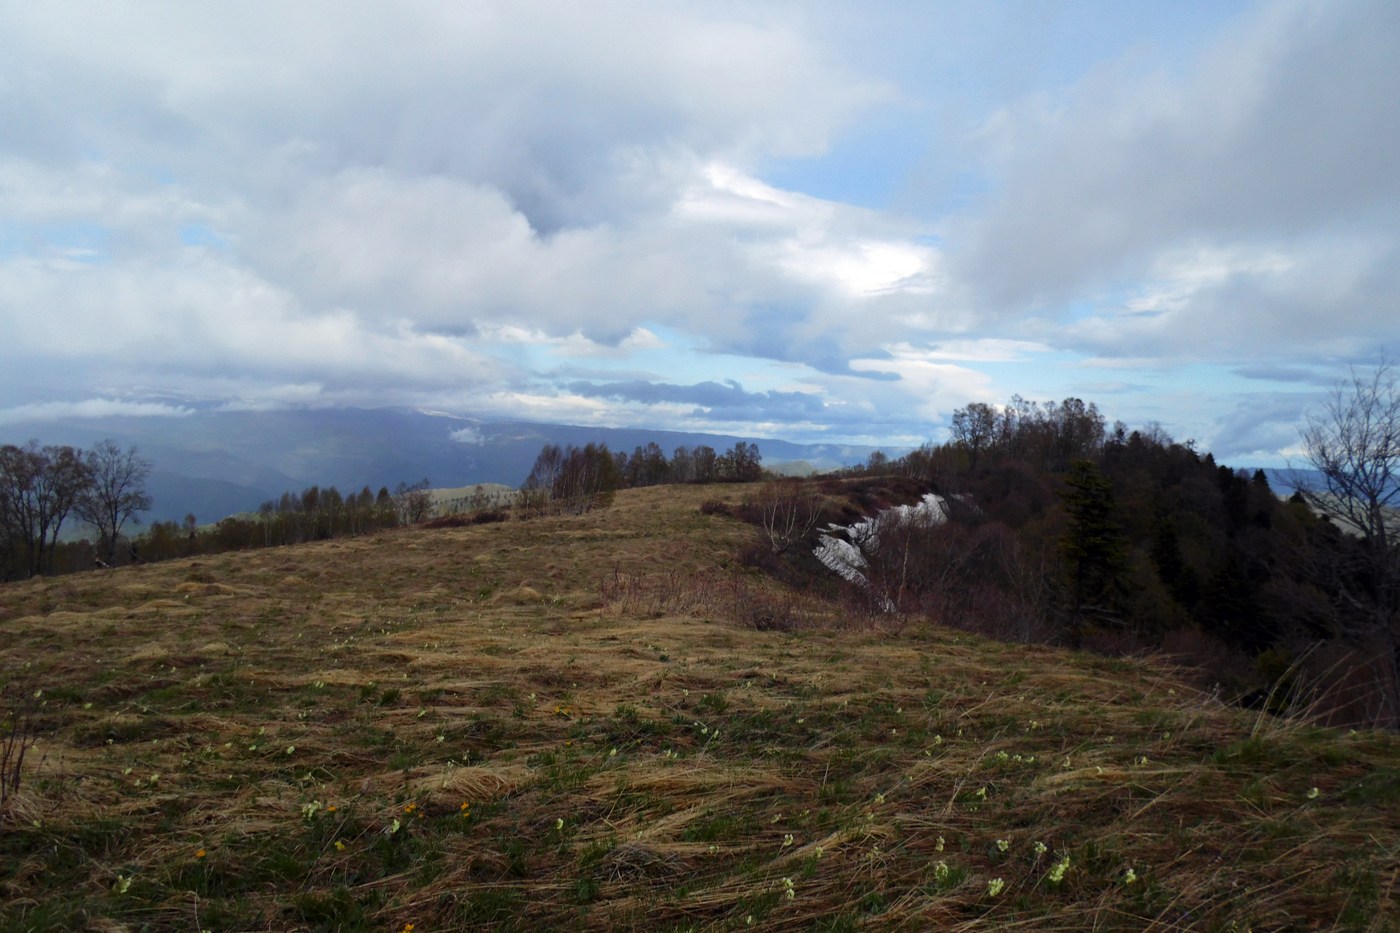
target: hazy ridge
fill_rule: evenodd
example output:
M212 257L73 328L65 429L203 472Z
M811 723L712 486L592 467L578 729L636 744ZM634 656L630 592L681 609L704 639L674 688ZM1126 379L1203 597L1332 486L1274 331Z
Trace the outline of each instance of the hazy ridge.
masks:
M6 425L0 443L22 444L32 438L44 443L87 447L108 437L124 447L134 445L155 465L147 485L155 504L147 520L180 520L190 512L202 523L256 509L264 501L310 485L335 486L346 492L429 479L434 487L457 487L481 483L521 484L542 445L599 442L626 452L655 441L668 455L678 446L708 445L722 451L741 441L758 444L767 466L799 461L809 470L827 470L864 461L875 448L840 444L800 444L774 439L630 428L593 427L477 419L408 408L305 408L262 411L234 411L183 404L186 416L79 418Z

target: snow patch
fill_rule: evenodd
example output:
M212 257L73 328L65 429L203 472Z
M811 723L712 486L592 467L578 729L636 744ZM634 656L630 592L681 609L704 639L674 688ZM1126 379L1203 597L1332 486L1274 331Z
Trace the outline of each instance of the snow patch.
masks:
M869 566L867 556L878 552L881 532L909 526L930 527L945 523L948 518L947 504L943 497L929 492L916 504L899 506L884 510L872 517L848 526L829 526L819 537L814 554L821 563L845 579L863 586L869 586L864 570Z

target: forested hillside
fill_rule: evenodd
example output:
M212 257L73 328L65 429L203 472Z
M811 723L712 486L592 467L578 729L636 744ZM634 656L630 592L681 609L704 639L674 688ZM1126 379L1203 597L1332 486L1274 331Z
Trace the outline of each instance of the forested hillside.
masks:
M1394 582L1379 571L1376 557L1395 563L1394 542L1377 542L1329 515L1327 494L1276 496L1263 471L1239 472L1154 428L1107 427L1095 406L1076 399L1042 405L1017 398L1001 408L976 404L955 413L952 439L893 461L881 460L814 488L847 504L847 515L827 503L818 523L846 522L889 505L935 491L947 500L948 524L902 528L870 556L869 585L853 595L875 605L1008 640L1054 644L1114 654L1161 653L1200 670L1203 682L1233 698L1276 711L1310 709L1341 723L1394 725L1397 721ZM811 547L755 548L749 558L803 587L831 588L830 575L811 555ZM812 487L786 484L787 513L803 508ZM751 521L765 522L761 509L749 510Z

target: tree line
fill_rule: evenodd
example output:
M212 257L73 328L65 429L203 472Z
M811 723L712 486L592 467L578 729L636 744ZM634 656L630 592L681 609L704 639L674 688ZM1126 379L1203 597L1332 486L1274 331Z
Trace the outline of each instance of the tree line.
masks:
M427 478L413 484L401 483L392 491L382 485L376 494L367 485L357 493L342 494L336 486L311 485L298 492L284 491L279 498L264 501L255 513L228 516L208 526L200 526L193 515L187 515L184 522L157 522L132 546L141 561L156 561L200 554L288 545L362 535L421 522L432 516L433 502Z
M313 485L263 502L255 513L229 516L203 526L192 513L181 520L153 521L140 536L127 532L153 504L144 486L153 465L133 447L124 450L108 439L88 451L68 446L8 445L0 448L0 579L21 579L33 576L252 548L271 547L364 534L428 521L436 511L428 480L343 494L336 486ZM637 446L632 453L610 451L605 444L545 445L513 502L522 518L553 511L583 511L606 503L617 489L669 483L750 482L763 477L759 447L742 441L723 453L705 445L676 448L668 458L655 442ZM505 518L502 501L481 494L452 503L451 507ZM62 529L76 519L95 530L97 541L61 539Z
M366 486L357 493L343 494L335 487L315 485L263 502L255 515L232 515L202 527L193 513L178 521L155 521L139 536L128 532L153 505L145 485L153 465L134 446L124 449L107 439L88 450L70 446L29 444L0 446L0 580L5 580L256 547L269 547L366 533L421 522L430 517L434 506L427 479L374 493ZM86 524L94 533L95 541L62 536L74 520Z
M669 458L655 441L638 447L631 453L610 451L606 444L590 443L583 446L548 444L543 447L520 490L518 505L525 515L548 512L581 513L610 503L617 489L673 483L752 482L762 479L761 453L757 445L741 441L722 454L707 446L677 447Z

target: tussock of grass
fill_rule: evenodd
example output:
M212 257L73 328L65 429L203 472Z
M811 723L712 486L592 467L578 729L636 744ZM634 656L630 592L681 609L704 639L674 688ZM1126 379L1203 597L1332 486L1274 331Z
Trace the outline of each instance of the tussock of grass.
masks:
M717 490L667 487L620 493L613 508L590 515L424 530L26 583L0 588L0 671L33 696L39 740L0 829L0 924L5 929L369 929L560 928L769 929L1392 929L1400 852L1400 745L1390 734L1344 733L1232 710L1190 690L1165 666L1004 645L912 623L890 636L734 565L752 530L715 508L699 511Z

